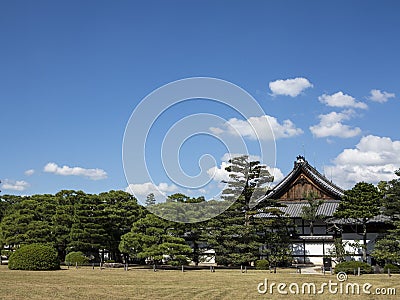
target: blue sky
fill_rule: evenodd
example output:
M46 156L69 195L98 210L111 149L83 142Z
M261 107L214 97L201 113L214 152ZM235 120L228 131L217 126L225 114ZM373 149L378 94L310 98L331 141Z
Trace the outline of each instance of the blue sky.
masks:
M80 189L92 193L127 187L121 155L125 127L134 109L146 95L167 83L189 77L212 77L232 82L249 92L262 107L276 131L276 179L289 172L297 155L305 153L308 161L345 189L362 180L373 182L390 179L400 166L399 98L400 42L400 3L396 1L51 1L0 1L0 88L1 122L0 173L2 194L18 194L55 193L62 189ZM240 131L246 125L229 110L210 103L187 102L180 108L169 110L164 116L170 123L193 113L214 113L225 119L227 123L214 124L223 139L229 139L228 123ZM187 147L182 163L188 173L196 173L199 154L206 153L214 155L217 171L221 172L223 149L218 141L205 141L201 138ZM135 189L143 196L157 186L166 193L182 191L163 176L155 175L153 184L137 178ZM157 137L162 139L162 123L155 127ZM196 157L191 165L190 152Z

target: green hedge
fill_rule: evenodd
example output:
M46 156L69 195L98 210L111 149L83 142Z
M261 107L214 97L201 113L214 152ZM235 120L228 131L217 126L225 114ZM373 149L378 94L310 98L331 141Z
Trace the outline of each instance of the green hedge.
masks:
M386 264L384 267L384 272L387 273L389 268L391 270L389 271L393 274L396 273L396 274L400 273L400 267L396 265L390 264Z
M255 262L255 266L257 270L268 270L269 268L269 262L267 260L261 259L263 260L258 260Z
M42 244L32 244L28 245L25 245L18 249L10 256L8 264L8 268L12 270L55 270L60 269L60 263L58 257L57 251L51 246Z
M70 265L77 265L81 266L89 263L89 258L84 255L81 251L76 251L78 252L71 252L66 255L65 260L65 264Z
M348 261L337 264L335 267L335 273L344 272L348 274L354 274L355 269L357 273L358 271L358 267L360 267L360 273L363 274L369 274L373 273L373 271L372 266L366 263L358 261Z

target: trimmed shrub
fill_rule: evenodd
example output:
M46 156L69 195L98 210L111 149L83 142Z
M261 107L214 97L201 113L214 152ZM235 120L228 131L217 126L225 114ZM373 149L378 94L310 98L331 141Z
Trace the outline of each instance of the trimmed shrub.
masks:
M257 260L255 263L255 268L258 270L268 270L269 268L269 262L267 260L263 259L261 260Z
M8 264L8 268L12 270L56 270L60 269L60 263L58 257L57 251L51 246L42 244L32 244L28 245L25 245L18 249L10 256Z
M354 274L354 269L357 273L358 271L358 267L360 267L360 273L363 274L369 274L373 273L373 269L372 266L366 263L358 261L347 261L337 264L335 267L335 273L344 272L347 274Z
M390 264L386 264L384 267L384 272L387 273L389 268L390 270L390 271L393 275L394 273L399 274L400 272L400 267L396 265Z
M71 252L66 255L65 259L65 263L68 265L77 265L81 266L89 263L89 258L84 255L81 251L76 251L78 252Z

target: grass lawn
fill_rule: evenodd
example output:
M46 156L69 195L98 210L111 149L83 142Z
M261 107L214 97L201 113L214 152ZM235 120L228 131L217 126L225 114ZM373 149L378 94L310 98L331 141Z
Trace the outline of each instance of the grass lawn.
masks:
M106 269L102 270L89 268L74 268L57 271L9 271L6 266L0 266L0 299L150 299L336 299L340 298L345 299L400 299L400 275L394 275L390 277L386 275L363 275L359 277L349 276L345 283L371 284L371 295L363 295L329 294L327 286L323 295L292 295L286 287L289 294L285 295L280 295L275 288L272 295L268 291L265 295L257 293L257 285L267 277L269 283L296 283L301 286L303 282L314 283L320 289L321 284L330 280L337 283L336 275L302 274L294 274L292 270L278 270L278 274L272 274L267 271L257 271L251 270L245 274L240 273L240 270L218 270L214 273L205 270L187 271L183 273L180 271L162 270L155 272L151 270L133 269L126 271L122 269ZM397 296L379 295L373 295L377 288L396 288Z

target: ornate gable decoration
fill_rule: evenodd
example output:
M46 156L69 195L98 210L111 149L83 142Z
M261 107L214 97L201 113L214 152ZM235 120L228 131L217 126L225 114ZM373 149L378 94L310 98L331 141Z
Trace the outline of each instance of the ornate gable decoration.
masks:
M265 198L275 199L281 201L298 201L305 200L306 195L310 192L313 192L317 194L319 199L328 200L340 200L343 195L343 190L330 181L307 162L303 156L298 156L296 161L295 161L293 170L278 184L269 192L267 194Z

